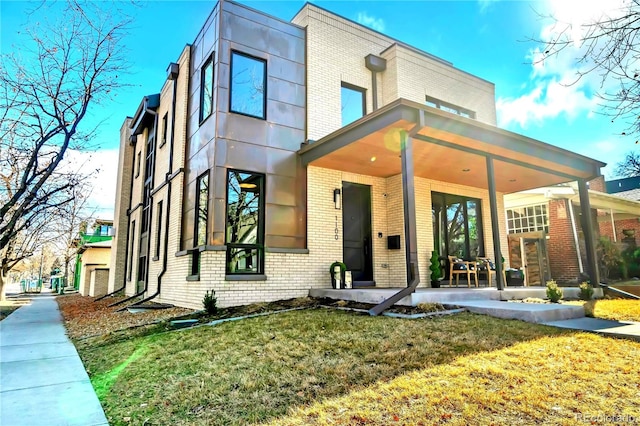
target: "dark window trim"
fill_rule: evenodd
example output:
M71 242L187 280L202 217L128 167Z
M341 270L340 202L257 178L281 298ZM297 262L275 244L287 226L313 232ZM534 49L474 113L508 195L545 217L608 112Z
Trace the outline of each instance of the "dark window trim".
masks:
M141 152L140 150L137 154L136 165L136 172L135 176L136 178L139 177L141 168Z
M209 175L210 170L208 169L196 178L196 199L194 215L194 231L193 246L196 247L200 246L198 239L198 225L199 221L200 199L200 189L201 181L203 177L207 176L207 205L205 225L205 235L208 240L209 216L209 204L210 188L211 180Z
M135 257L134 251L135 245L135 234L136 222L134 219L131 223L130 247L130 256L129 254L130 260L128 266L127 277L127 281L131 281L133 268L133 261Z
M213 111L214 88L215 84L214 83L215 79L214 60L213 62L215 52L213 52L204 63L200 71L200 91L199 114L199 124L202 124L208 117L212 115ZM203 108L205 92L204 79L205 72L209 63L211 66L211 90L210 109L209 113L205 117L203 114Z
M158 259L160 254L161 245L162 227L163 204L163 200L159 200L157 204L157 215L156 234L155 255L154 259Z
M161 142L160 140L159 148L163 147L166 143L167 141L168 121L168 112L166 112L163 117L162 120L162 130L161 128L162 133Z
M264 275L265 252L266 252L264 244L265 235L265 198L266 178L266 174L245 170L228 168L226 171L226 190L225 197L226 201L225 210L225 238L226 252L225 273L227 277L238 275ZM261 176L260 185L260 196L258 208L258 244L241 244L229 243L227 240L227 228L229 201L229 179L231 172L247 173ZM229 255L232 248L254 248L259 251L258 268L257 273L252 273L244 271L238 272L229 272L227 269L229 262Z
M230 64L229 87L229 112L263 120L267 120L267 66L268 64L266 59L257 57L243 52L231 49ZM232 100L233 80L233 60L234 54L235 54L264 63L263 82L264 87L263 92L263 112L262 116L250 114L233 110Z
M465 201L462 205L463 213L466 225L464 230L465 240L465 253L469 256L471 249L468 220L468 207L467 203L470 201L476 202L476 228L478 244L478 252L480 256L486 256L486 251L484 233L482 210L482 199L471 196L440 192L438 191L431 191L431 208L433 209L434 199L441 201L446 215L446 207L449 203ZM446 225L443 230L446 240L446 247L447 253L440 253L440 247L435 245L436 234L434 229L434 246L436 251L442 256L452 255L448 242L449 236L448 237L449 230ZM433 224L438 227L442 227L442 223ZM444 220L448 223L446 216L445 216ZM465 260L473 260L475 259L469 258Z
M462 113L468 114L469 118L476 119L476 112L459 106L454 104L449 103L427 95L424 101L435 104L437 109L443 110L443 106L444 107L455 110L457 115L465 117ZM444 111L449 112L449 111L444 110Z
M363 117L367 114L366 103L366 95L367 89L365 88L341 81L341 88L344 88L362 93L362 117Z

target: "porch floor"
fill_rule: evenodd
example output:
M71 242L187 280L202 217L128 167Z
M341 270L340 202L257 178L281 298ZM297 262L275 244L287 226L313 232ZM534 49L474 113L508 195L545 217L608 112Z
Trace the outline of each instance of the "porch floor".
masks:
M472 312L508 319L517 319L529 322L540 323L584 317L584 309L580 306L574 306L557 304L509 303L505 301L529 298L546 298L546 287L512 287L501 291L491 287L479 288L420 288L414 293L400 300L395 304L406 306L415 306L420 303L432 303L453 304L466 308ZM400 290L400 288L372 288L368 289L311 289L309 293L310 297L352 301L361 303L376 304L380 303ZM565 298L578 298L579 288L563 288ZM601 289L596 289L596 297L602 297Z

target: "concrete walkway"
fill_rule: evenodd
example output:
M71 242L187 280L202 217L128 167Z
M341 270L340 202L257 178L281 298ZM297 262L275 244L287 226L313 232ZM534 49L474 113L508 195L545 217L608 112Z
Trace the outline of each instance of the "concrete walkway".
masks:
M0 426L38 425L77 425L81 426L108 425L105 415L75 348L67 336L58 307L53 295L42 293L27 296L32 298L32 304L18 309L0 323Z
M620 321L608 320L588 317L580 318L546 322L542 324L546 325L563 328L593 332L606 336L626 338L640 341L640 322Z

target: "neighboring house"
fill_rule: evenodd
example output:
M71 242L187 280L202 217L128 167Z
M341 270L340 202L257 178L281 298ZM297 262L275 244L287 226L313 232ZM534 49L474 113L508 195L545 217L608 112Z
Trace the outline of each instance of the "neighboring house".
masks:
M613 228L609 227L605 224L600 225L600 230L603 234L611 236L614 241L625 241L630 244L634 244L640 247L640 219L634 216L626 217L619 216L615 223L615 233ZM634 201L640 201L640 176L637 177L623 178L605 182L608 193L614 194L619 197Z
M78 253L76 259L74 278L74 286L82 295L95 297L103 295L107 293L109 277L109 269L111 265L111 243L113 232L113 221L99 219L95 221L93 231L90 233L80 232L78 240Z
M454 67L451 63L309 3L289 23L228 0L217 3L195 39L168 68L168 77L159 93L144 97L137 111L122 124L112 270L108 289L187 307L200 307L206 290L214 289L221 307L308 295L309 289L330 287L329 264L342 259L352 273L355 286L396 287L430 286L429 261L432 250L465 258L485 256L495 259L508 251L503 194L576 180L586 195L586 182L599 176L603 163L496 127L495 85ZM596 259L593 243L586 250L589 259ZM588 271L597 280L597 267Z
M562 282L578 282L586 278L587 266L586 250L583 227L581 203L576 182L567 184L545 187L504 195L509 237L509 258L511 266L525 269L529 284L538 284L552 278ZM608 237L615 243L637 244L638 240L634 238L629 239L625 234L630 227L637 227L640 217L640 202L621 197L617 194L608 194L601 191L605 188L603 178L600 177L590 182L588 193L591 210L591 225L598 230L597 234Z

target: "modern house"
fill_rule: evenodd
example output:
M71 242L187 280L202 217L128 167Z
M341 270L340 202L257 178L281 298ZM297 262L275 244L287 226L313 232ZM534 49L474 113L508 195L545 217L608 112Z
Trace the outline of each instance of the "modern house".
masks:
M538 188L504 195L509 245L509 259L512 267L525 269L528 283L532 285L539 285L552 278L561 282L580 282L587 277L587 264L583 212L580 206L580 200L576 181L565 184ZM588 190L591 212L587 217L599 236L607 237L622 248L628 244L637 245L635 230L640 222L640 202L604 192L606 186L602 176L589 182ZM629 229L634 230L631 239Z
M599 176L602 162L496 127L494 84L459 69L451 63L309 3L287 22L231 1L217 2L193 43L186 46L174 64L170 62L163 88L143 98L136 112L122 125L110 293L124 288L125 294L188 307L199 307L206 290L214 289L221 307L308 295L310 289L330 287L329 265L342 260L352 273L354 286L403 289L430 286L429 261L432 251L462 258L485 256L496 260L509 251L503 195L577 180L582 212L590 212L586 182ZM587 266L596 265L593 228L585 227ZM599 272L594 266L588 272L596 282ZM498 288L504 287L502 274L497 273Z

